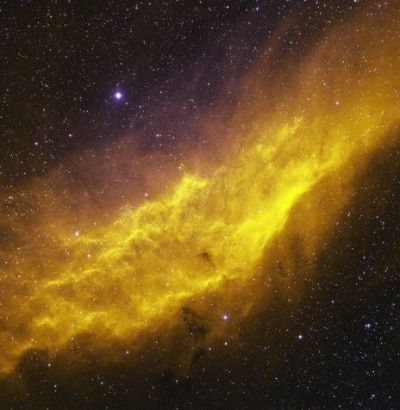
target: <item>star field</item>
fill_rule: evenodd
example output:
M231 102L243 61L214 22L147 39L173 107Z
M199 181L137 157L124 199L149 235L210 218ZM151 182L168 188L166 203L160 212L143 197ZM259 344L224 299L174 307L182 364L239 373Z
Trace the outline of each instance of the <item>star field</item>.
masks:
M398 369L400 364L400 212L400 77L400 12L396 1L248 0L226 1L203 0L101 1L2 1L0 5L2 70L0 112L0 409L399 409Z

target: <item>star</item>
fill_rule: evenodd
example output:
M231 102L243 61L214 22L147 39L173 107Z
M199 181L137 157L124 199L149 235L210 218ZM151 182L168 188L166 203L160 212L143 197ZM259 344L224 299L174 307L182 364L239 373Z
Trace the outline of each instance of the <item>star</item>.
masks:
M121 100L123 96L123 95L120 91L116 91L114 94L114 98L117 100Z

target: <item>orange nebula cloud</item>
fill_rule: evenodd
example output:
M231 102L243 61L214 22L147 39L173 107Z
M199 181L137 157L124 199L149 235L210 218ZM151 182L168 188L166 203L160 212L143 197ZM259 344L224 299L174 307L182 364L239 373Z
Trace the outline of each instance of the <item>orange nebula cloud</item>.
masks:
M126 207L99 223L72 232L61 223L63 216L52 213L49 219L32 227L19 226L20 235L33 229L36 238L19 248L6 249L1 257L8 262L1 267L0 372L10 372L28 349L46 349L52 354L65 347L79 334L91 334L93 347L116 341L134 345L136 338L153 329L168 327L183 306L195 306L212 319L220 318L227 312L234 312L235 320L243 320L260 300L268 303L268 290L262 286L254 286L254 281L263 282L272 274L264 258L274 240L301 231L307 238L305 251L311 255L319 246L317 238L347 201L354 172L365 165L370 154L380 147L391 142L390 135L400 121L399 90L400 49L393 8L382 9L381 19L368 20L368 8L349 21L338 25L314 44L305 57L287 60L278 74L272 74L275 40L266 47L265 57L257 64L244 87L242 97L232 120L232 130L224 142L226 154L220 164L207 171L187 172L158 195L133 207ZM217 339L224 330L216 327L208 337ZM326 191L334 201L323 200ZM5 226L16 222L5 220Z

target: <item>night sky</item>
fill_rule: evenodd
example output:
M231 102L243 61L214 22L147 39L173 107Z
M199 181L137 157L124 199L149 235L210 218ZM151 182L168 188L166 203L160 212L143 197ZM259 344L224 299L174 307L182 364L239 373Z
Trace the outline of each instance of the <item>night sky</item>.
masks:
M400 9L398 1L359 0L139 1L0 1L1 68L0 145L0 409L400 409Z

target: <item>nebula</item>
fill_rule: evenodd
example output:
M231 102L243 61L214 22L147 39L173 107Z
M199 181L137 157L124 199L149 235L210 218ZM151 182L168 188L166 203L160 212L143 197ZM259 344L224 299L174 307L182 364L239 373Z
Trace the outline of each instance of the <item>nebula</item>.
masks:
M231 323L240 324L269 302L271 293L278 288L290 299L302 293L301 278L281 274L281 270L290 270L295 256L284 244L297 240L305 261L319 250L338 213L350 199L355 176L365 168L374 152L394 143L400 120L400 58L396 16L396 5L384 7L371 20L368 6L347 20L328 29L301 55L281 55L282 32L290 32L290 27L283 25L266 45L264 54L250 69L238 90L239 101L230 119L227 131L221 136L208 129L211 139L221 137L218 161L205 159L195 166L183 166L164 181L154 194L113 209L92 210L96 215L94 223L89 205L84 207L83 223L71 229L71 215L62 212L63 188L59 186L43 189L47 176L27 187L25 198L18 200L20 208L34 207L39 195L44 209L39 219L3 212L2 229L12 238L2 249L0 340L0 370L3 375L12 373L23 356L33 350L44 350L52 357L66 351L83 335L87 338L85 349L102 352L102 361L115 360L117 347L134 352L156 333L167 337L173 328L182 324L205 346L211 346L215 341L236 338ZM125 183L127 198L132 196L130 184ZM150 165L146 171L149 179L154 172ZM277 254L286 266L277 265ZM113 182L105 175L105 187ZM120 167L133 167L127 160Z

